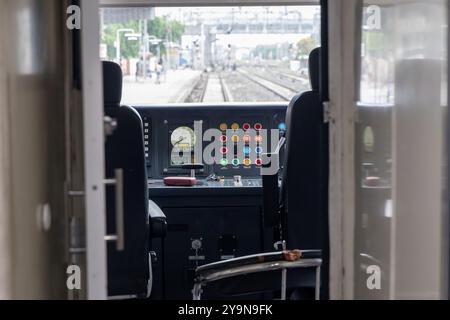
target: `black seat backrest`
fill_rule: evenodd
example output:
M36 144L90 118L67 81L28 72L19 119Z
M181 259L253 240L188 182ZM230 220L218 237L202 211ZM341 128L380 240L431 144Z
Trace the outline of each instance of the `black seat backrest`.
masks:
M108 243L108 292L110 296L135 295L146 295L149 276L149 234L147 177L144 148L143 125L141 117L136 110L130 107L120 105L122 93L122 71L119 65L112 62L103 62L104 90L105 115L117 120L117 127L111 136L107 136L105 145L106 165L106 178L114 178L115 169L124 169L124 212L125 250L121 252L117 251L114 243ZM108 234L116 234L115 216L116 212L114 187L107 187L107 228Z
M322 162L320 158L322 142L323 126L323 109L321 105L319 90L320 82L320 48L316 48L311 53L309 59L309 66L311 90L300 94L294 97L288 107L286 118L286 141L285 158L281 194L281 201L285 210L283 226L284 236L289 248L312 249L322 249L322 238L320 204Z

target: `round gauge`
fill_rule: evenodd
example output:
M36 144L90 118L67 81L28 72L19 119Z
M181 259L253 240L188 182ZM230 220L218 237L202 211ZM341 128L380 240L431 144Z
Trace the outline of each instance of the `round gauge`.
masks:
M191 128L187 127L180 127L176 129L172 132L171 138L171 142L173 146L173 147L182 148L193 148L196 142L196 137L194 132Z

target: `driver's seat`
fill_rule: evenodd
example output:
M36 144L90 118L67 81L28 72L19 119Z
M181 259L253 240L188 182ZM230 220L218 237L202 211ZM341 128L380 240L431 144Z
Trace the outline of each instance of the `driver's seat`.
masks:
M323 223L320 203L322 188L322 179L325 162L321 155L323 133L322 108L319 92L320 66L321 49L316 47L311 53L309 58L311 90L295 96L289 104L286 117L286 129L283 172L278 172L274 175L266 175L263 167L264 219L267 227L274 228L280 251L253 255L202 266L196 269L193 293L194 299L201 299L202 288L211 282L222 294L237 295L281 290L281 299L287 299L287 290L300 292L300 298L308 297L308 288L315 288L313 297L320 299L320 285L322 258L322 250L325 246L322 233L327 231L321 227ZM271 167L269 161L279 163L279 152L266 155L265 167ZM286 250L287 247L308 250ZM289 282L287 278L287 270L292 270L289 274ZM279 181L281 174L281 188Z
M117 234L117 238L113 238L114 242L108 242L108 297L134 297L145 298L149 296L151 292L153 280L151 260L152 256L152 239L165 237L166 228L166 218L162 212L148 197L147 174L145 155L142 119L136 110L132 107L121 105L123 75L120 66L114 62L104 61L103 66L104 108L105 115L117 124L115 129L106 138L105 146L106 178L110 180L115 180L116 187L109 186L106 191L107 234Z

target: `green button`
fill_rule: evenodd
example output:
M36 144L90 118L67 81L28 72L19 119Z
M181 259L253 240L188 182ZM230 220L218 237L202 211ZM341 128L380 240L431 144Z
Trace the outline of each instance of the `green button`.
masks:
M240 163L239 159L234 159L232 162L232 163L234 166L238 166Z
M222 167L223 166L227 166L228 164L228 160L226 159L222 159L221 162Z

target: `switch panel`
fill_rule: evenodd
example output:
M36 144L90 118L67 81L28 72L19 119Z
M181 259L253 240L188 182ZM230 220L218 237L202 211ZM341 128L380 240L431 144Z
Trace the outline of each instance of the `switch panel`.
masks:
M144 146L146 162L147 167L151 166L151 159L152 131L152 122L150 118L145 116L143 118L144 142Z

